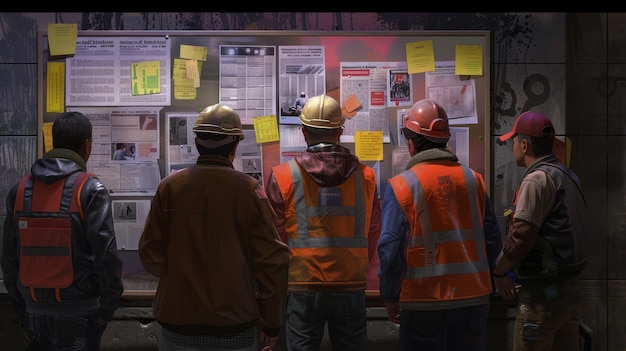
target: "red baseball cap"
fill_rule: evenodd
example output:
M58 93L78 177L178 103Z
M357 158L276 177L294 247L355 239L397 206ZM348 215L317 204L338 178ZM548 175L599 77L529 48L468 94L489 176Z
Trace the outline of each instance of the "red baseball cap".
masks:
M526 111L519 115L511 131L499 137L499 140L503 142L511 138L516 134L523 134L536 137L540 137L544 136L544 130L547 126L551 128L551 130L546 130L545 132L551 132L554 136L554 128L550 120L545 115L531 111Z

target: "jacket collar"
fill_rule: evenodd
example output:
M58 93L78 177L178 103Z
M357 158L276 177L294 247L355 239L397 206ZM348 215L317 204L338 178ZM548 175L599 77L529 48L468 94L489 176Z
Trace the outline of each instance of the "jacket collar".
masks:
M227 167L234 168L232 162L227 158L222 156L216 155L200 155L197 159L197 165L201 165L222 166Z
M80 155L74 151L69 149L59 148L54 148L42 156L45 158L62 158L70 160L76 163L85 171L87 171L86 163Z
M416 154L411 158L406 167L405 170L409 169L414 165L418 163L434 160L447 160L455 162L459 162L457 156L453 153L446 149L435 148L433 149L428 149L420 152Z
M522 177L523 179L527 174L531 173L538 167L543 163L553 163L558 161L558 160L555 154L549 154L538 158L531 163L527 168Z

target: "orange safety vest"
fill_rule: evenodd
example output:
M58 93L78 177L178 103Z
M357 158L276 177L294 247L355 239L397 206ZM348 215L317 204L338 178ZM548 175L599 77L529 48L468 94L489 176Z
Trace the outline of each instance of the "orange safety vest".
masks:
M38 302L34 288L54 288L57 302L61 301L59 289L68 287L73 283L74 277L72 258L72 222L71 213L79 213L82 219L84 216L79 196L85 181L92 175L85 172L78 172L50 184L45 184L35 180L29 175L22 178L17 189L14 213L19 230L20 258L19 277L22 284L30 289L31 298L34 302Z
M482 176L468 167L448 161L418 163L389 181L399 203L409 222L411 235L407 250L407 270L401 289L400 302L450 302L488 296L492 290L483 229L486 201L486 188Z
M273 168L273 172L285 203L285 224L291 256L288 279L290 288L306 290L340 285L349 289L361 289L366 287L366 268L368 264L368 236L373 203L376 187L375 175L372 169L363 165L357 168L344 183L334 187L320 187L293 159Z

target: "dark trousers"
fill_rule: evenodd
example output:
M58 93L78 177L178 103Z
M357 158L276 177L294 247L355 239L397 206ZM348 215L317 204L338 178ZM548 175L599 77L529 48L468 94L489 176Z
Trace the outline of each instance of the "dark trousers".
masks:
M82 350L89 351L100 351L101 337L107 325L99 326L95 316L53 316L35 315L27 313L25 329L30 338L37 337L42 345L44 350L51 351L78 351Z
M289 351L308 351L319 350L326 326L333 350L344 351L366 351L368 347L366 310L366 300L364 291L356 292L289 292L288 297L286 324L286 340Z
M484 351L486 346L486 335L489 304L444 310L426 311L401 310L400 321L400 350L441 351Z

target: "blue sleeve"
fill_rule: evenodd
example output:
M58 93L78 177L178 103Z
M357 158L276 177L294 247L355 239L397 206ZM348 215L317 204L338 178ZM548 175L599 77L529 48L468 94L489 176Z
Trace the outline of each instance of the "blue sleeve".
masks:
M380 295L382 300L387 303L394 303L399 301L402 282L406 273L407 262L406 257L408 222L396 198L392 187L388 186L385 191L382 204L382 228L378 246L378 251L380 263L380 267L378 273L380 285Z
M485 216L483 221L483 225L485 238L486 248L490 269L492 272L493 270L495 261L502 248L502 238L500 229L495 212L492 205L489 195L487 195L486 200Z

